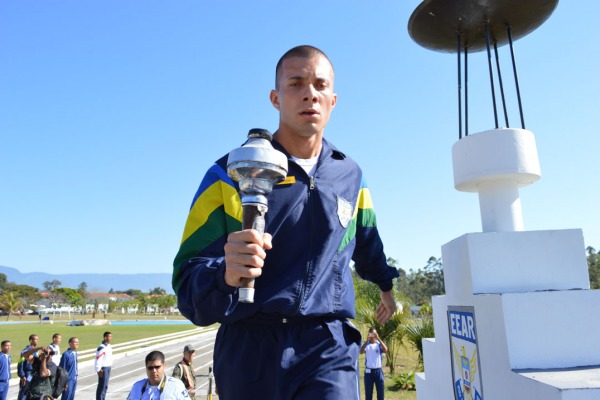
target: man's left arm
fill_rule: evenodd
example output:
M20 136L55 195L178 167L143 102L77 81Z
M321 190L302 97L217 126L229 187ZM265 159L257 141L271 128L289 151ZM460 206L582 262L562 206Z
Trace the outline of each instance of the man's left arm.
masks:
M392 267L387 264L387 259L383 250L383 244L378 232L375 212L369 190L363 179L357 201L356 226L356 245L353 256L356 271L361 278L372 282L378 285L380 289L380 295L381 301L377 308L377 322L383 324L389 320L396 310L396 305L393 293L393 279L399 276L398 270Z

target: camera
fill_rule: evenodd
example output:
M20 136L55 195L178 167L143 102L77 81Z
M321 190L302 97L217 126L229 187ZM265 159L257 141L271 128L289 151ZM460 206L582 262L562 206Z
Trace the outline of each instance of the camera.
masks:
M49 349L48 351L40 350L38 354L38 358L42 353L46 356L51 356L55 355L55 352L53 350Z

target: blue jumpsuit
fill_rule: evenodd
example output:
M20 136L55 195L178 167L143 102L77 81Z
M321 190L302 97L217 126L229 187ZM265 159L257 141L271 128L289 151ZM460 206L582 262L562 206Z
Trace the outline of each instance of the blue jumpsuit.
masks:
M78 357L77 352L72 351L69 347L62 355L59 366L64 368L68 373L68 387L63 393L61 397L62 400L74 400L77 385L78 369Z
M310 176L296 164L275 140L272 146L288 155L288 177L267 196L269 202L265 230L273 235L273 248L267 252L262 274L255 282L255 301L251 304L238 302L237 288L228 286L224 280L225 262L223 249L229 233L241 230L242 209L238 185L226 175L227 155L220 159L207 172L193 200L180 248L174 262L173 283L180 311L195 324L203 326L221 322L214 351L215 377L220 399L274 398L283 399L358 399L358 357L360 334L347 319L355 316L352 274L349 266L351 259L359 276L377 284L384 291L392 290L392 279L398 276L397 270L387 265L382 243L378 233L370 195L358 164L324 140L314 174Z

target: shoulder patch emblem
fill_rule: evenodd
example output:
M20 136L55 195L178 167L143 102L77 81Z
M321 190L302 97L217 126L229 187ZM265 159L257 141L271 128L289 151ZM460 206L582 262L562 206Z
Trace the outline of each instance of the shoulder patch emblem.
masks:
M343 228L347 228L350 221L352 220L354 208L352 203L338 196L337 197L337 213L340 223Z

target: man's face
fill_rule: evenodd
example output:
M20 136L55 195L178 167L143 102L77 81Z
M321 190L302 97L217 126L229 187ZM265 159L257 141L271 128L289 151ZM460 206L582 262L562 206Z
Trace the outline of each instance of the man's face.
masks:
M194 357L195 353L196 352L189 352L185 351L184 354L184 359L189 363L191 363Z
M53 343L57 345L59 345L61 342L61 336L59 335L54 338L53 339Z
M112 339L112 334L107 334L109 335L104 336L104 341L108 343L110 343Z
M333 91L334 87L334 74L332 66L325 57L319 55L310 58L300 57L293 57L285 59L282 64L278 78L278 88L272 91L270 96L272 104L280 111L280 130L304 137L310 137L316 134L322 134L337 100L337 96Z
M34 336L30 341L31 346L36 347L38 344L39 339L38 336Z
M74 339L72 339L69 344L70 349L73 351L77 350L79 343L78 339L76 338Z
M157 386L162 380L164 375L165 369L165 364L158 360L153 361L149 361L146 365L146 370L149 381L151 386Z
M10 352L11 348L11 342L8 342L3 345L2 345L1 349L2 353L7 354Z
M376 340L376 331L371 331L373 332L369 332L368 335L369 342L374 343Z

